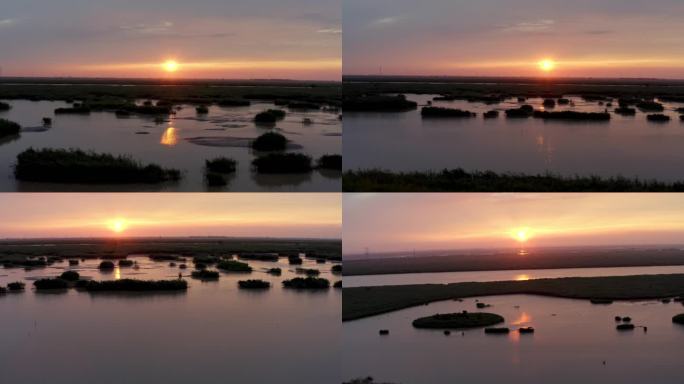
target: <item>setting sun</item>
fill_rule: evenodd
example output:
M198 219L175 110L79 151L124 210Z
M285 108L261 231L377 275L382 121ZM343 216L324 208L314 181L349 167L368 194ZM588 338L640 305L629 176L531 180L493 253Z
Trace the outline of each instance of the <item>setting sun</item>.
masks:
M540 61L539 60L538 65L541 70L545 72L550 72L554 70L556 66L556 62L554 60L550 59L544 59Z
M530 237L530 230L527 228L520 228L515 230L514 229L513 235L514 233L514 237L519 243L524 243L528 241Z
M126 220L122 218L117 218L112 220L108 223L109 230L110 229L116 233L121 233L126 230L128 225L127 224Z
M164 62L162 66L163 66L164 71L171 73L178 71L179 67L179 65L177 61L173 60L168 60Z

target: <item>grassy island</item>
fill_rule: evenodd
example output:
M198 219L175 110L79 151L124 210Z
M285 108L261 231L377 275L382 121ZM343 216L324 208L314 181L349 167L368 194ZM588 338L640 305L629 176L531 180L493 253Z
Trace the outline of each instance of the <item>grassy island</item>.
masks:
M21 127L20 125L14 122L4 119L0 119L0 138L7 136L12 136L17 135L20 133Z
M439 107L423 107L421 110L421 116L424 118L468 118L475 117L478 115L472 112L458 109L445 108Z
M88 281L80 287L90 292L123 291L132 291L136 292L153 291L175 291L186 290L188 286L186 281L181 279L171 280L146 280L125 279L104 281Z
M681 324L684 325L684 312L683 314L679 314L674 316L672 319L673 323Z
M559 111L555 112L543 111L533 111L533 117L542 119L547 120L562 120L585 121L606 121L610 120L611 116L609 113L582 112L572 111Z
M191 273L191 277L198 279L207 280L218 280L219 278L219 274L217 271L213 271L205 269L198 269L200 270L196 270Z
M332 170L341 171L342 169L342 155L322 155L317 161L317 168L320 169Z
M363 96L351 98L347 98L343 100L343 110L348 111L377 112L404 112L416 109L417 107L417 103L406 99L404 95L391 96L389 95L374 95L370 96Z
M259 151L281 151L285 150L287 146L288 140L285 136L279 133L275 132L268 132L261 135L254 140L251 144L252 149Z
M299 153L290 153L284 154L276 153L272 153L267 155L256 158L252 163L256 171L256 172L264 174L277 174L300 173L307 173L312 171L312 158L306 155Z
M684 181L671 183L654 181L645 181L620 177L603 178L598 176L582 176L568 177L552 174L544 174L530 175L514 173L498 173L490 171L476 171L470 172L460 169L444 170L440 172L415 172L397 173L383 170L371 169L371 170L346 171L343 176L343 192L350 192L514 192L667 192L684 191Z
M64 290L70 287L67 281L59 278L55 278L53 279L39 279L34 282L34 286L38 291L45 290Z
M466 311L460 313L438 314L426 317L419 318L413 321L412 325L417 328L444 329L450 329L469 328L489 326L503 322L504 318L498 314L479 312L474 313L464 312Z
M238 281L238 287L241 289L269 289L271 285L270 282L269 282L262 280L240 280L242 281Z
M246 263L241 262L233 260L223 260L218 262L216 266L220 270L228 272L252 272L252 268Z
M15 176L18 180L27 181L66 183L87 183L91 184L104 183L120 184L127 183L159 183L167 181L176 181L180 179L180 171L173 169L165 169L156 164L144 165L124 156L116 156L72 149L37 149L30 148L19 154L15 168Z
M331 286L328 280L323 278L311 277L301 278L297 277L292 279L283 281L283 288L300 289L327 289Z

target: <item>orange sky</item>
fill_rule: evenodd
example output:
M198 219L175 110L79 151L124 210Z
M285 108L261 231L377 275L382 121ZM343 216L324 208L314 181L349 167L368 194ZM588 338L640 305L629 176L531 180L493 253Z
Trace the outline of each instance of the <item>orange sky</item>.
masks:
M684 78L684 48L681 38L684 28L680 18L684 11L684 3L680 0L462 0L427 0L418 2L407 0L346 0L343 4L343 49L345 74L488 76L518 76ZM552 71L541 71L538 62L550 58L558 63Z
M179 0L136 0L23 0L2 2L0 10L0 67L4 76L216 78L267 78L321 80L339 80L341 76L341 10L338 0L197 0L190 2ZM174 72L166 71L162 63L174 59L178 64Z
M341 238L341 199L338 194L280 193L241 193L219 194L195 193L131 193L59 194L5 193L0 195L0 238L55 237L142 236L212 236Z
M678 194L424 194L345 194L343 202L344 211L343 246L345 254L362 253L368 248L372 252L442 249L556 246L671 244L684 243L684 195Z

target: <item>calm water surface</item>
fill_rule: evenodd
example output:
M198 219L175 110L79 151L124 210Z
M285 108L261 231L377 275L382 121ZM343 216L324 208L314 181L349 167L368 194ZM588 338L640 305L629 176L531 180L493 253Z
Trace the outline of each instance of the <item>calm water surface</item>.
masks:
M269 103L257 102L248 107L236 107L224 108L211 105L209 114L203 117L197 115L194 106L186 105L162 124L157 124L149 117L116 118L112 112L95 112L88 116L70 115L54 116L54 109L69 106L64 102L9 100L13 108L6 112L0 112L0 118L12 120L25 127L19 138L0 141L0 191L86 191L93 190L116 191L120 190L155 191L340 191L340 172L330 171L291 175L259 175L251 171L251 162L257 155L248 147L219 147L194 144L185 139L201 137L222 137L255 138L271 129L256 126L252 121L255 114L270 108L281 108ZM182 170L184 177L180 182L155 185L98 186L18 182L13 178L13 168L17 154L30 147L39 148L76 148L108 153L129 155L139 161ZM301 147L292 152L302 152L316 159L324 154L341 154L341 127L338 114L319 111L288 111L288 115L273 128ZM230 179L227 187L209 189L204 181L204 161L219 156L231 157L238 161L238 171ZM53 117L53 125L48 131L36 132L31 129L42 125L42 117ZM302 124L305 118L311 119L313 124Z
M520 335L517 331L506 335L485 335L482 328L454 332L448 337L438 330L417 330L410 324L415 318L441 313L459 312L463 310L477 311L474 298L462 301L443 301L364 319L343 323L343 374L348 378L372 375L376 380L407 384L442 383L588 383L681 383L683 375L681 369L681 352L684 341L684 326L671 323L671 317L684 311L680 303L663 304L656 301L630 302L616 302L611 305L593 305L586 301L523 295L481 297L479 300L492 305L487 311L502 315L506 320L504 325L514 329L524 326L533 326L537 332L531 335ZM614 316L631 316L635 325L649 327L645 334L643 328L621 333L615 330ZM390 336L378 336L378 329L390 329Z
M92 294L71 290L62 294L36 294L32 289L32 280L60 275L69 266L63 263L27 272L21 269L0 269L0 286L15 281L26 281L27 292L0 296L0 383L54 383L59 384L106 383L340 383L340 290L331 289L326 292L298 292L281 289L281 281L296 275L285 259L277 263L249 261L255 271L248 275L222 273L219 282L203 282L186 277L191 285L186 293L144 294ZM117 268L113 273L103 274L96 268L100 261L88 261L73 269L85 276L95 279L133 278L144 279L170 279L178 277L179 269L136 256L141 269ZM236 282L248 278L264 279L272 283L271 289L265 292L239 291ZM321 276L333 282L339 279L330 274L331 263L321 265L306 259L303 267L320 269ZM277 266L283 269L282 276L269 276L263 270ZM190 267L182 273L190 275Z
M677 274L684 273L684 266L654 266L650 267L625 267L591 268L543 269L519 270L483 271L453 272L427 273L397 274L377 275L344 276L344 287L350 287L392 285L433 284L442 284L466 282L478 282L524 280L546 278L579 277L618 276L665 274Z
M540 119L506 119L503 110L520 106L516 99L508 99L503 103L492 105L462 101L434 101L435 106L464 109L479 113L475 119L421 119L420 109L403 113L345 113L345 170L379 168L396 171L421 171L460 167L469 170L491 170L502 172L543 173L547 171L564 175L597 175L608 177L620 175L668 181L684 179L684 126L674 109L684 106L680 103L663 103L672 120L668 123L648 123L645 113L638 111L636 116L628 117L612 114L610 122L574 122L544 121ZM570 97L575 106L558 106L552 110L574 110L588 112L602 112L606 107L594 102L586 102L577 97ZM406 95L423 106L436 95ZM491 110L502 111L497 119L483 120L482 113ZM539 98L526 101L537 109L541 109L543 100Z

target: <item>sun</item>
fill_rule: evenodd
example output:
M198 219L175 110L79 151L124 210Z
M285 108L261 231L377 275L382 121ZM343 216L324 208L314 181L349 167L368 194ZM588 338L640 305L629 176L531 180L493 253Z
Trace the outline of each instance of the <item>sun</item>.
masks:
M548 73L549 72L553 71L556 67L556 63L554 60L550 59L543 59L538 62L538 67L543 71Z
M178 62L174 60L166 60L162 65L164 71L171 73L178 71L180 66Z
M520 243L525 243L529 240L531 235L530 230L529 228L520 228L513 231L512 232L514 239Z
M123 232L127 229L128 225L127 221L125 219L121 218L116 218L111 220L110 220L108 224L109 229L118 234Z

